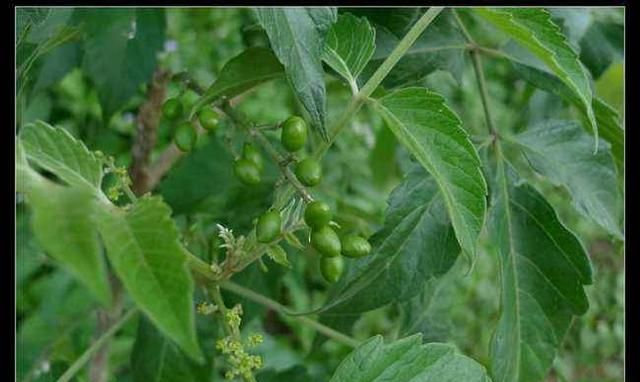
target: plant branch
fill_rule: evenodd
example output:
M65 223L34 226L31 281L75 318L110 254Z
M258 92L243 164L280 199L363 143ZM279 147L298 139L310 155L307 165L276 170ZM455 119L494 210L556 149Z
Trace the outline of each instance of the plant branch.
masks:
M236 124L240 126L253 138L255 138L266 151L271 158L278 166L280 170L287 180L298 192L305 201L308 202L312 201L313 199L305 187L297 179L291 170L288 165L288 160L280 154L277 150L266 137L262 131L256 127L252 127L243 114L232 107L227 102L223 102L221 108Z
M267 307L283 315L289 315L290 313L289 309L276 301L251 290L229 281L224 281L220 286L224 289L246 298L254 302ZM319 332L334 340L343 344L354 348L358 346L359 342L353 338L348 336L305 316L288 316L315 329Z
M137 118L137 131L134 143L132 147L132 163L129 170L129 173L133 181L132 188L136 195L142 195L149 190L149 169L151 152L156 144L156 132L160 122L162 105L166 95L166 87L169 80L169 73L161 69L157 69L154 74L149 88L147 101L140 108Z
M324 142L318 147L314 153L314 157L318 159L324 154L333 143L342 130L346 127L349 121L362 105L378 87L386 77L392 69L405 54L424 31L431 23L442 11L445 7L430 7L425 13L411 28L385 60L378 68L360 90L353 98L334 126L330 131L329 136L330 138L328 142Z
M123 325L129 321L138 311L137 308L132 308L127 312L107 330L73 363L57 381L58 382L67 382L71 380L75 374L81 370L83 366L87 363L94 353L98 351L106 341L107 341L121 329Z
M472 59L482 103L487 127L490 133L495 137L497 134L493 121L489 104L489 99L487 87L481 60L477 44L468 31L459 16L456 9L453 13L456 21L466 39L471 46L469 50Z

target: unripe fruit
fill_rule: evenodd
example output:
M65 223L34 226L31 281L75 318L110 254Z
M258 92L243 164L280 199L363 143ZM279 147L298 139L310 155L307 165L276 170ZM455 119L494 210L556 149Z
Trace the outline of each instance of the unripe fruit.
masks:
M241 158L236 160L234 164L234 172L235 174L241 182L247 185L257 185L260 181L260 172L257 166L253 162L245 158Z
M281 223L282 223L280 214L276 211L268 211L261 216L258 220L256 227L256 237L258 242L263 243L268 243L274 240L281 232Z
M342 257L338 256L339 257L323 258L320 259L320 270L322 275L326 281L330 283L334 283L339 280L344 268L344 262Z
M264 167L262 155L259 151L253 144L249 143L245 143L243 147L242 157L249 160L255 164L259 171L262 171L263 167Z
M304 216L304 220L307 225L313 229L318 229L326 225L330 222L332 218L332 214L329 206L325 202L319 201L313 201L308 203L305 209Z
M182 116L183 110L183 106L181 101L177 98L171 98L164 102L162 109L162 113L164 117L170 120L175 120Z
M218 119L218 114L214 110L209 108L205 108L200 111L198 115L198 119L201 126L205 129L209 131L213 131L217 128L219 120Z
M281 135L281 143L286 150L290 152L294 152L299 150L304 147L307 137L307 129L306 122L301 117L295 116L291 116L283 124Z
M335 257L340 255L341 249L341 245L340 240L338 236L334 230L330 226L326 225L319 229L312 231L311 236L311 243L312 247L316 249L322 256L327 257Z
M177 128L175 132L174 139L175 144L181 151L186 152L191 151L195 145L197 141L197 133L192 126L190 122L182 122Z
M342 249L342 254L347 257L356 258L367 256L371 250L371 246L369 242L365 239L357 235L348 235L343 237L341 241Z
M297 178L303 185L307 186L312 187L320 183L321 179L321 166L315 159L311 158L306 158L301 161L295 166L295 174Z

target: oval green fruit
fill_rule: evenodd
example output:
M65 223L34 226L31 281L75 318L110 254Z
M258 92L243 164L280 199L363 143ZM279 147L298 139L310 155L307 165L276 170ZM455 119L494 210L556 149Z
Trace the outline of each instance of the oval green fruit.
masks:
M236 160L234 164L234 172L235 174L241 182L247 185L256 185L260 183L260 171L258 167L251 161L245 158L241 158Z
M209 131L213 131L217 128L219 120L218 114L213 109L209 108L205 108L200 111L198 115L198 119L201 126L205 129Z
M256 227L256 237L258 242L263 243L268 243L274 240L281 232L281 223L282 223L280 214L276 211L268 211L261 216L258 220Z
M344 268L344 262L342 257L338 256L339 257L332 257L328 258L324 257L320 259L320 270L322 275L326 281L330 283L334 283L339 280L343 272Z
M171 98L164 102L162 109L162 113L164 117L170 120L175 120L182 116L183 110L183 106L181 101L177 98Z
M174 141L176 145L181 151L186 152L191 151L195 145L197 141L197 132L193 127L190 122L182 122L176 129L174 137Z
M367 256L371 250L371 246L369 242L365 239L357 235L347 235L341 239L342 250L342 254L347 257L356 258Z
M316 249L322 256L327 257L335 257L340 255L341 249L341 243L339 238L335 231L329 226L325 225L319 229L312 231L311 236L311 243L312 247Z
M283 124L281 135L281 143L286 150L290 152L294 152L299 150L304 147L307 139L307 129L306 122L301 117L295 116L291 116Z
M252 144L247 142L243 145L242 157L249 160L255 164L259 171L263 171L262 170L264 166L262 156L259 150Z
M313 201L308 203L305 209L304 216L304 220L307 225L313 229L318 229L326 225L330 222L332 218L332 214L330 208L327 203L320 201Z
M295 174L297 178L303 185L307 186L312 187L320 183L322 173L320 164L316 160L312 158L306 158L296 164L295 169Z

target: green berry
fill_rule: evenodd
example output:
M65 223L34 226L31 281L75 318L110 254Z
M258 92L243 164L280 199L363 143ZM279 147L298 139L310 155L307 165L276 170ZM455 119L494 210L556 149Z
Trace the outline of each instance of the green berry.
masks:
M262 156L259 150L252 144L247 142L243 145L242 157L249 160L255 164L259 171L263 171L262 170L264 166Z
M344 269L344 262L342 257L338 256L339 257L332 257L328 258L324 257L320 259L320 270L322 275L326 281L330 283L334 283L338 281Z
M319 229L312 231L311 236L311 243L312 247L316 249L322 256L327 257L335 257L340 255L341 249L341 245L340 240L338 236L334 230L330 226L326 225Z
M320 164L316 160L312 158L306 158L299 162L295 167L295 174L297 178L303 185L307 186L312 187L320 183L321 179L321 173L322 173Z
M164 102L162 109L162 113L164 117L170 120L175 120L182 116L183 112L183 106L181 101L177 98L171 98Z
M218 115L213 109L209 108L205 108L199 112L198 117L200 124L203 128L209 131L213 131L217 128L219 120L218 119Z
M263 243L268 243L274 240L281 232L281 223L282 223L280 214L276 211L268 211L261 216L258 220L256 227L256 237L258 242Z
M304 147L307 137L307 131L306 122L301 117L295 116L291 116L283 124L281 135L281 142L286 151L293 152L297 151Z
M260 181L260 171L258 167L251 161L245 158L241 158L236 160L234 164L234 172L235 174L241 182L247 185L257 185Z
M193 127L190 122L182 122L177 128L175 132L174 139L175 144L180 150L184 152L188 152L192 150L195 145L197 141L197 132Z
M365 239L357 235L348 235L343 237L341 241L342 249L342 254L347 257L354 258L358 258L366 256L370 253L371 249L370 243Z
M307 225L313 229L318 229L326 225L330 222L332 218L332 214L329 206L325 202L319 201L313 201L308 203L305 209L304 216L304 220Z

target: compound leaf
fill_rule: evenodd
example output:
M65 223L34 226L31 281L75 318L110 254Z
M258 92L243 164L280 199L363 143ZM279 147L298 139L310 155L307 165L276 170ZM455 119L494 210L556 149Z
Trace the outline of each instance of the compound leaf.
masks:
M376 108L399 140L433 177L439 188L458 240L463 250L471 255L475 253L477 238L484 222L486 207L487 186L480 168L480 160L474 147L469 140L467 134L461 127L461 121L446 105L442 96L423 88L412 87L393 92L374 102Z
M550 368L557 351L574 315L583 314L589 307L583 285L592 283L592 269L584 248L575 236L561 224L554 210L540 194L527 184L514 186L515 179L511 171L501 159L498 163L495 199L489 221L490 249L499 259L501 278L501 313L491 347L491 370L494 381L514 382L542 380Z
M551 20L551 16L548 11L538 8L502 8L498 9L478 8L476 12L495 26L506 33L517 42L526 48L556 74L559 78L579 99L586 111L591 128L597 138L598 134L596 121L592 106L592 93L587 72L580 62L577 55L571 47L559 27Z

